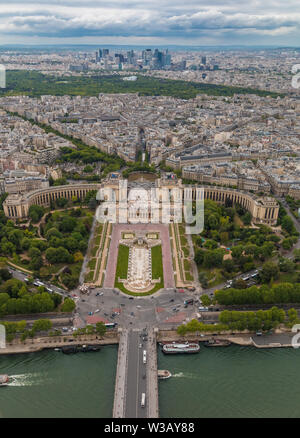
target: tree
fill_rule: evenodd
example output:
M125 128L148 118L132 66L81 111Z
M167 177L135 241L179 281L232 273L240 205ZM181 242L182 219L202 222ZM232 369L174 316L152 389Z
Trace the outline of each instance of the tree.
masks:
M72 232L76 226L77 224L77 222L75 218L74 217L66 216L64 216L60 224L60 231L64 232Z
M296 309L292 308L290 308L287 313L288 313L288 317L290 325L293 325L297 323L298 321L298 313Z
M279 275L279 268L277 264L270 262L268 262L264 264L261 272L260 275L262 282L267 283L271 281L273 279L277 279Z
M213 214L209 215L208 219L208 223L209 229L217 229L219 224L219 220L217 215L216 214Z
M284 229L288 234L292 234L295 230L295 228L292 219L287 215L283 217L281 227L282 225L282 229Z
M99 322L97 323L96 324L96 333L101 336L104 336L106 332L106 327L104 323L103 322Z
M206 240L206 241L203 246L208 249L216 249L218 247L218 243L216 241L212 240L208 240L210 239Z
M49 247L45 253L46 258L50 264L61 263L71 263L73 262L73 258L66 248L62 247L55 248Z
M194 261L195 259L195 261L198 266L202 265L204 258L204 254L206 253L202 250L197 250L195 254Z
M296 249L293 251L294 257L296 262L299 262L300 260L300 249Z
M207 294L205 294L201 296L201 300L203 305L206 306L210 306L212 304L212 300L210 298Z
M226 272L230 273L234 271L235 269L235 265L232 259L225 259L227 260L223 260L222 265Z
M208 286L208 280L207 276L205 272L200 272L199 275L199 280L203 288L207 288Z
M97 206L97 202L96 198L92 198L89 200L88 207L92 210L94 210Z
M294 243L293 238L289 237L290 238L287 238L282 241L282 245L283 249L288 250L292 248L293 244Z
M240 289L246 289L247 287L247 282L242 279L237 279L235 280L234 280L233 284L233 288Z
M63 198L59 198L56 200L56 204L59 208L63 208L68 204L68 200L66 198L62 197Z
M42 217L44 213L44 208L38 205L31 205L29 209L29 216L33 223L37 223Z
M46 319L42 319L34 321L32 328L32 329L34 332L47 331L51 329L52 327L52 323L50 320Z
M46 233L46 236L45 236L48 241L53 237L56 237L60 239L63 237L62 233L56 228L55 227L51 227Z
M210 268L217 267L222 265L223 258L225 251L226 250L220 249L215 249L213 250L205 251L204 257L204 261L203 263L205 267Z
M286 258L282 258L280 261L279 265L280 271L285 272L293 272L294 268L295 270L295 265L293 261Z
M61 308L62 312L73 312L76 307L76 306L75 302L71 299L69 298L65 298Z

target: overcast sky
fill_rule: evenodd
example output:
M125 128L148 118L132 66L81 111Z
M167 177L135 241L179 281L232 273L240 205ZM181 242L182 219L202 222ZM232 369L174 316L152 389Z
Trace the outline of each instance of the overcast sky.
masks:
M0 44L19 43L47 44L56 43L135 44L223 45L300 45L300 0L102 0L0 0Z

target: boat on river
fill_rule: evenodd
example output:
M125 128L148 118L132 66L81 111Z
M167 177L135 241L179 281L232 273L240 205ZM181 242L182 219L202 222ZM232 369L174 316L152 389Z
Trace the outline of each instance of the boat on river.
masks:
M158 378L161 379L167 379L171 377L172 375L170 371L166 370L158 370Z
M231 342L227 340L223 339L211 339L207 341L205 341L203 342L206 347L223 347L231 345Z
M183 343L174 342L170 343L165 343L162 348L163 353L167 354L194 353L198 353L200 350L200 346L198 342L187 342Z
M2 386L6 386L8 385L10 380L8 375L4 374L6 375L0 375L0 387Z

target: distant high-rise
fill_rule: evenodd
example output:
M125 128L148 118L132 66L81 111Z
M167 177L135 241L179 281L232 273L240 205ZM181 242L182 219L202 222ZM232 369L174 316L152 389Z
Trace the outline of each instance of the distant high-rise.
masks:
M206 64L207 61L206 56L202 56L201 58L201 62L203 65L207 65Z
M109 49L103 49L103 57L105 57L109 55Z
M123 63L124 61L124 55L122 54L115 53L115 57L117 62L119 63Z
M135 54L133 50L131 50L127 52L127 62L130 64L134 64L135 60Z

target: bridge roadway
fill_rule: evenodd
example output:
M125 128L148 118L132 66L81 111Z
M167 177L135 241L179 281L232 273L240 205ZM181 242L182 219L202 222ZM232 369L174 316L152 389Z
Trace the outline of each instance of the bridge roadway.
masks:
M156 334L154 328L147 332L137 328L135 329L121 329L119 348L113 412L113 418L158 418L158 392L157 359ZM146 394L145 408L141 406L142 393ZM143 352L146 351L146 364L143 360ZM142 340L146 333L147 340Z

